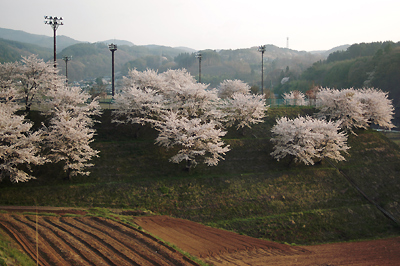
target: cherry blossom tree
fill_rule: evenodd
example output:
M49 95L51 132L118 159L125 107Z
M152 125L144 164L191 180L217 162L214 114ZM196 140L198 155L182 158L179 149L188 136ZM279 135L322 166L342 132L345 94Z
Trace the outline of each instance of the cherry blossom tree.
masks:
M65 78L58 75L58 70L54 67L53 62L45 62L37 57L36 55L31 55L27 57L22 57L21 62L9 63L2 64L0 67L0 76L3 82L10 82L18 91L18 97L23 101L26 111L30 111L33 104L37 104L43 101L43 97L47 92L49 90L61 86L65 82Z
M295 90L296 91L292 91L289 93L285 93L283 94L283 98L285 102L286 105L293 105L302 106L307 105L307 102L305 96L302 92Z
M229 150L229 145L225 145L221 139L227 132L220 129L214 121L205 122L199 118L195 118L191 119L185 116L181 116L174 112L169 112L162 116L162 122L157 123L156 128L160 133L156 140L156 143L167 148L176 147L181 150L169 160L174 163L179 163L186 160L188 170L193 167L198 163L199 158L202 158L204 163L210 166L214 166L218 164L219 160L224 159L222 155L225 155Z
M92 166L91 159L98 156L98 152L90 147L95 131L92 127L94 123L92 116L100 114L100 107L96 99L88 104L87 103L91 96L77 87L70 87L64 86L55 90L49 91L47 95L51 100L47 103L49 110L47 113L51 118L48 127L45 128L45 133L46 155L53 163L64 162L64 169L67 179L71 179L71 177L80 174L85 176L91 173L84 168Z
M15 92L11 87L10 90L1 90L0 93L0 181L7 177L13 182L24 182L34 178L30 173L30 167L33 165L40 165L44 163L45 159L39 155L40 150L39 145L41 138L41 131L31 132L32 123L26 121L24 117L16 114L15 113L18 108L14 98Z
M205 121L213 120L218 121L222 116L222 112L218 109L219 99L215 89L208 89L208 85L200 83L193 83L180 88L181 89L175 89L173 93L169 92L165 97L167 99L166 106L165 106L167 110L171 110L189 118L199 118Z
M232 97L234 93L236 93L249 94L251 90L250 86L242 81L237 79L235 80L224 80L218 87L218 97L223 99L230 98Z
M135 70L131 70L128 78L125 79L124 86L121 93L115 97L116 109L113 113L115 122L125 123L124 121L143 124L147 122L154 124L159 119L161 114L171 110L192 118L202 116L205 120L207 117L219 115L214 103L219 101L215 90L209 90L207 85L203 84L198 84L192 76L184 70L170 70L159 75L155 71L149 70L142 72Z
M340 122L335 122L312 118L308 116L306 117L299 117L292 120L285 117L277 119L277 123L271 130L273 136L271 140L274 145L274 151L270 154L278 161L288 156L292 158L295 162L299 161L307 165L311 164L312 165L324 158L330 158L337 161L345 160L341 152L346 152L349 148L347 145L347 135L343 132L339 132L340 128Z
M223 109L226 121L226 126L229 127L235 125L237 129L246 127L251 128L251 124L256 124L262 122L268 108L265 103L265 100L262 95L258 95L244 94L239 92L235 92L230 98L225 99Z
M215 165L227 150L222 147L222 141L214 141L222 136L222 129L226 126L236 125L237 128L250 127L250 124L261 122L265 115L265 100L260 96L254 96L249 93L251 87L240 81L226 81L223 85L231 84L231 91L237 91L225 99L218 98L217 89L209 89L208 85L199 83L185 70L169 70L160 74L151 70L140 72L132 70L124 81L125 85L121 94L115 96L116 108L113 112L114 122L125 123L138 123L142 124L149 123L160 132L156 143L166 147L175 146L186 147L170 160L176 163L186 159L192 166L196 165L197 158L201 156L208 165ZM183 136L191 135L191 139L196 139L196 145L177 141L179 133ZM209 143L208 150L212 147L215 151L205 150L204 143ZM173 119L169 116L173 115ZM202 147L199 143L203 143Z
M144 125L144 124L149 123L154 124L155 121L158 121L163 109L164 105L164 100L163 95L159 93L155 90L150 88L143 88L143 89L133 86L128 87L124 87L122 93L117 94L114 96L115 104L114 103L115 108L113 111L113 122L122 123L136 123Z
M363 114L365 118L369 124L375 124L387 129L393 128L392 120L394 115L394 108L392 104L392 100L388 99L388 93L382 91L378 89L370 88L364 88L359 90L357 96L358 100L363 104L364 110Z
M131 70L130 70L127 77L123 77L123 81L124 87L129 87L133 86L140 89L149 88L157 90L163 87L163 80L161 76L157 73L157 71L151 69L147 69L147 70L142 72L138 71L135 69Z
M7 62L5 63L0 63L0 89L4 90L9 88L12 87L13 80L12 79L19 70L19 63L17 62Z
M317 95L317 107L319 108L319 112L316 114L318 118L322 118L327 120L331 120L340 121L340 128L347 130L355 134L351 128L366 128L368 125L367 121L368 121L364 115L366 109L365 104L360 101L358 96L359 92L353 88L340 90L327 88L321 88Z
M178 69L176 70L168 70L160 74L160 76L164 82L163 86L160 88L164 91L163 92L164 95L168 95L169 90L170 91L174 94L176 90L180 90L180 89L193 84L197 83L194 77L185 69Z

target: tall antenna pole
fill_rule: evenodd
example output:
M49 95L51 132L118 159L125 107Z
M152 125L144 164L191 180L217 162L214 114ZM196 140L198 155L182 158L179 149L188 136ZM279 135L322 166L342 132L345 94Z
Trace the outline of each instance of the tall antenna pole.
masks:
M202 55L199 51L196 55L196 58L200 59L199 60L199 83L201 83L201 63Z
M289 49L289 37L287 37L287 43L286 48Z
M264 94L263 89L263 68L264 70L263 63L263 55L266 49L265 45L261 45L260 47L259 45L258 51L261 52L262 56L262 69L261 67L262 72L261 79L261 92L262 96Z
M112 43L112 44L109 45L109 49L112 53L112 96L116 95L115 94L115 85L114 81L115 83L114 72L114 53L117 49L117 45Z
M63 59L65 61L66 65L66 79L68 85L68 63L67 65L68 61L72 60L72 56L64 56Z
M56 54L56 32L59 26L64 24L63 23L62 21L63 19L64 18L60 17L44 16L45 20L45 24L50 25L53 29L54 48L54 67L56 67L56 59L57 61Z

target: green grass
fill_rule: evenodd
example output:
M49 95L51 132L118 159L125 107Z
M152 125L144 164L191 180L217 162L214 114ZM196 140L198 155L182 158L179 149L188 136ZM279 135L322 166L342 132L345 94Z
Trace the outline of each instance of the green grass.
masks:
M157 133L149 127L140 127L136 125L115 125L110 122L110 114L107 110L100 119L102 123L97 125L98 134L93 146L100 151L100 157L94 160L91 176L77 177L70 181L64 181L61 166L42 166L35 169L38 178L27 183L13 184L7 181L0 183L0 205L31 205L36 201L40 206L91 207L90 215L113 217L115 213L104 209L140 210L182 218L251 236L285 243L310 244L387 237L400 234L399 228L365 200L336 169L326 162L312 166L293 164L289 167L288 160L276 161L269 155L272 150L270 130L279 116L313 115L313 108L271 108L264 123L240 132L230 129L224 140L232 147L217 167L207 167L200 164L190 172L184 171L184 164L172 164L168 160L175 152L153 145ZM348 142L351 148L345 162L335 163L342 171L353 178L362 190L400 221L400 179L400 148L380 132L369 130L358 130L356 136L350 134Z
M13 243L0 229L0 265L3 266L12 265L16 265L33 266L37 264L34 261L30 259L28 255L25 254L19 250L15 243Z
M51 213L39 212L38 213L34 212L23 212L23 215L31 215L46 216L59 216L59 215L55 213Z
M395 143L399 146L400 146L400 132L398 131L383 131L383 134L389 139Z

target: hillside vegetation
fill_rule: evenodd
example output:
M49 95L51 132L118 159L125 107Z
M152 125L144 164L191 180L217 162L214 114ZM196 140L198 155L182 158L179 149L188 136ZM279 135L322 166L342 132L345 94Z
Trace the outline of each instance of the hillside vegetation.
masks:
M93 147L100 151L100 157L94 160L95 165L89 177L77 177L71 181L62 180L63 173L61 167L38 166L35 170L36 179L26 183L12 184L8 181L0 183L0 205L29 205L83 207L91 208L97 207L144 211L148 213L170 215L255 237L290 243L307 244L384 237L400 234L399 225L387 218L356 191L337 169L325 161L315 166L294 165L288 166L289 161L275 161L271 156L270 130L278 116L294 117L314 113L313 108L270 108L265 122L240 132L231 129L224 139L231 147L224 160L214 167L199 165L190 171L184 171L185 165L167 162L173 151L154 145L154 140L157 134L152 128L135 125L116 125L111 123L110 111L106 111L99 119L102 123L97 125L97 135ZM361 130L349 136L350 149L347 161L335 164L347 175L353 178L363 191L399 221L400 217L399 173L400 148L379 132L368 130ZM38 123L40 118L34 118Z

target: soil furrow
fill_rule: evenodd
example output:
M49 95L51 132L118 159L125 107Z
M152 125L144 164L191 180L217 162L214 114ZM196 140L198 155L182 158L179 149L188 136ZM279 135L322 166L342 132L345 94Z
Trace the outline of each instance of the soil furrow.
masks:
M126 256L126 255L113 246L114 245L118 246L119 249L124 247L120 245L111 239L111 237L107 235L88 226L78 222L72 218L63 217L59 220L63 223L82 232L94 240L102 246L101 249L106 250L109 255L109 259L114 263L119 266L124 265L140 265Z
M32 260L36 261L37 256L36 255L36 251L35 249L28 240L25 235L19 233L10 223L2 221L0 221L0 226L4 231L8 233L8 235L18 243L27 254L29 256L33 259ZM51 266L41 257L39 257L38 265L42 266Z
M125 254L133 259L132 252L138 256L142 257L142 260L146 262L146 264L159 265L171 265L167 262L163 263L164 258L162 256L158 255L158 251L155 249L150 249L152 250L146 248L137 241L136 237L134 238L128 236L120 232L117 227L111 227L109 224L108 226L97 222L92 219L76 219L76 220L93 228L99 231L103 232L112 237L112 239L125 247L125 249L120 249L120 251L125 253Z
M91 262L93 255L87 252L87 250L84 245L80 242L73 238L68 234L58 228L55 224L50 221L60 218L43 218L42 224L45 228L53 233L57 239L59 243L57 247L60 253L63 257L68 255L74 258L72 265L82 265L86 266L87 265L95 266L98 265ZM72 238L72 242L71 239Z
M189 259L178 252L174 249L166 245L161 241L149 234L139 230L129 225L120 223L107 219L97 217L93 217L93 221L94 220L108 227L118 230L121 234L129 236L134 239L143 246L146 246L149 250L154 251L161 255L168 261L174 265L198 265L197 263Z
M53 243L46 237L44 232L42 228L38 227L38 236L37 236L39 244L39 257L44 259L51 265L69 265L69 263L64 260L53 248ZM27 239L30 241L32 246L36 247L36 225L29 222L24 216L16 215L12 215L13 220L13 224L14 224L25 234Z
M72 251L66 243L61 239L51 230L46 226L44 222L42 217L38 217L36 225L36 217L30 216L25 216L24 222L30 223L30 226L37 226L40 234L46 239L52 249L56 252L58 256L62 258L58 265L85 265L80 261L82 261L80 257Z
M80 230L76 230L75 228L63 223L59 220L54 220L52 224L64 233L70 236L71 241L76 242L88 249L87 253L88 252L92 253L91 261L97 265L110 265L119 266L109 259L112 257L112 253L108 250L103 248L103 246L94 239L93 239Z

